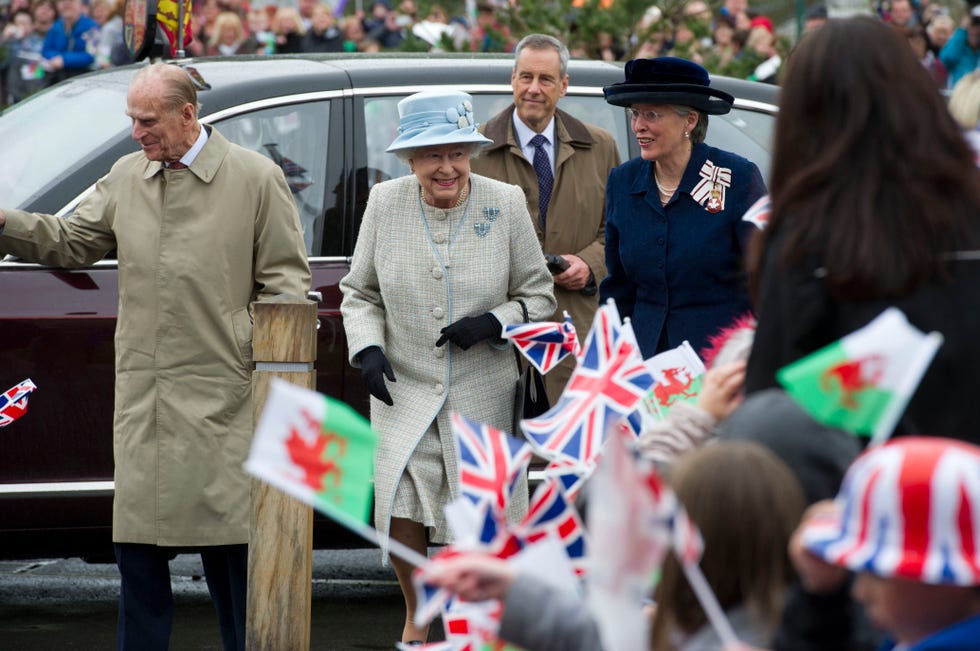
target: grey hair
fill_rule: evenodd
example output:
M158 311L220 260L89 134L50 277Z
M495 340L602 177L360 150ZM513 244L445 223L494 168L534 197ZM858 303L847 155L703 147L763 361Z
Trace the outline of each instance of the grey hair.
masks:
M199 114L201 107L197 94L196 88L188 73L182 68L177 65L168 63L153 63L138 70L131 80L131 87L148 79L157 79L164 82L164 91L161 97L162 103L167 110L179 112L183 105L189 103L193 105L195 110L195 118Z
M692 144L696 144L704 142L708 126L708 113L691 107L681 106L672 107L679 116L684 117L691 113L695 113L698 117L697 123L691 131L689 135Z
M418 152L430 148L428 146L424 147L403 149L392 152L401 162L408 164L410 159L414 157ZM469 146L468 156L470 159L477 158L482 151L483 147L482 143L459 143L463 146Z
M558 39L549 35L537 33L532 33L522 38L515 48L515 61L524 49L539 50L554 49L559 54L559 72L562 79L567 75L569 56L569 51L565 44Z

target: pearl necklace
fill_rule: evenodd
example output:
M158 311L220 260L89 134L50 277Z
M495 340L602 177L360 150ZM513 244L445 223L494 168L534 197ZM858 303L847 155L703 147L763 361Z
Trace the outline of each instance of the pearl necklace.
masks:
M673 196L679 186L679 182L674 188L666 188L661 184L655 173L655 182L661 195L668 198Z
M468 196L468 183L462 190L453 207L456 208L462 206ZM431 206L434 205L429 201L424 188L420 186L420 196L424 203Z

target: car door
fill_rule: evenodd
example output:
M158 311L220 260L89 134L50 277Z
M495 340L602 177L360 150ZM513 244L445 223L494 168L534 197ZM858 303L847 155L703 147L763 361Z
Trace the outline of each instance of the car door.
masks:
M345 387L346 345L339 308L341 297L338 283L350 268L345 254L345 234L350 228L345 216L350 211L351 199L349 174L345 164L349 143L344 126L346 100L340 90L287 96L249 104L248 111L234 108L206 117L231 141L266 156L282 168L298 211L312 273L312 283L308 297L318 302L317 364L317 390L345 401L358 398L347 395Z

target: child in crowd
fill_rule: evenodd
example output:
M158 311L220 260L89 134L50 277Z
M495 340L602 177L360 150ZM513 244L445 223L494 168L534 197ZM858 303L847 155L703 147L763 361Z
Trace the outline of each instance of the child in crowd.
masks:
M910 651L968 651L980 647L980 548L976 544L980 530L980 447L957 441L935 437L901 438L863 454L850 468L836 502L816 504L794 541L793 556L802 577L813 585L843 580L839 568L857 572L852 589L855 599L862 603L869 618L891 636L881 650Z
M701 567L738 637L749 644L769 645L781 614L783 595L793 573L787 553L789 539L800 518L804 504L803 493L795 476L775 454L757 443L725 441L683 455L671 471L671 484L692 521L698 525L705 543ZM429 579L469 600L503 599L500 638L536 651L601 651L597 626L584 602L516 572L507 562L481 554L466 553L433 562L427 573ZM656 603L650 649L686 651L722 648L675 558L668 555L654 596Z

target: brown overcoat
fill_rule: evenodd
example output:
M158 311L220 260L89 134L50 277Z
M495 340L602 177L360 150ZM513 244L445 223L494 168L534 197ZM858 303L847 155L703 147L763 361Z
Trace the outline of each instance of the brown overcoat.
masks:
M605 186L609 171L621 163L614 137L608 131L582 122L559 109L555 117L556 149L554 186L548 210L546 231L542 231L539 222L537 177L531 163L524 155L514 132L513 115L515 107L511 106L484 123L481 131L495 143L486 147L478 158L471 160L471 167L474 172L519 186L523 189L538 239L544 253L577 255L590 267L598 284L606 276L604 256L605 236ZM598 304L598 295L586 296L579 291L570 291L555 285L556 311L550 320L561 321L565 310L569 313L582 341L589 329ZM549 399L555 404L574 366L574 361L570 358L546 376Z

